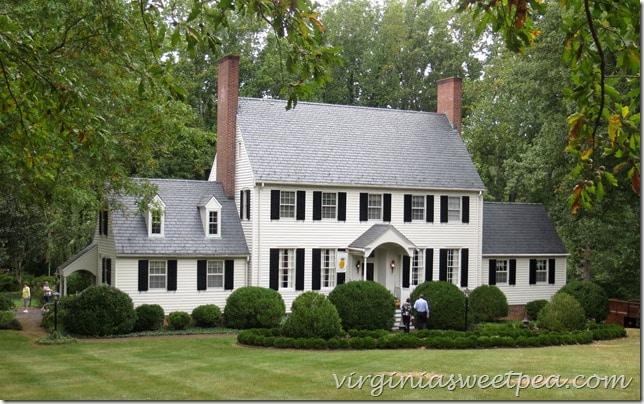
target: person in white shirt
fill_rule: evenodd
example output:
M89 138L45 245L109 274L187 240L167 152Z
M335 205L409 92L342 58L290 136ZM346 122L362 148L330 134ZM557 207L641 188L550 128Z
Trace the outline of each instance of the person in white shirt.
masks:
M43 287L44 305L47 305L50 301L52 293L52 289L50 287L48 282L46 281L45 280Z
M415 309L417 313L416 317L417 321L415 326L420 330L427 328L427 322L430 310L428 302L424 299L424 295L420 294L419 298L415 301L414 305L414 309Z

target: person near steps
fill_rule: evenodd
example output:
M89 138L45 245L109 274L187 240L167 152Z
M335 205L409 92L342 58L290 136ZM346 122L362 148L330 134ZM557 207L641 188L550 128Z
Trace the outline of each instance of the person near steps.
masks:
M420 294L419 298L415 301L414 306L415 311L416 310L417 314L417 318L416 327L420 330L427 328L427 323L430 310L428 302L424 299L424 295Z
M411 299L407 298L405 303L401 306L401 314L404 327L404 331L405 333L409 333L410 332L411 314L412 308L410 303Z

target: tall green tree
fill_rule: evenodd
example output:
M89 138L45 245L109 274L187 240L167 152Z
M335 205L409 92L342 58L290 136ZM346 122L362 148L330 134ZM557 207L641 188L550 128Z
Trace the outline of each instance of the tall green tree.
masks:
M569 127L566 150L577 160L570 172L576 181L571 190L569 201L572 212L578 212L582 208L591 208L593 200L601 201L606 194L605 184L617 185L619 176L627 178L630 187L636 195L640 195L640 6L636 0L614 1L569 0L558 2L564 11L564 18L561 27L567 35L561 44L564 60L568 63L571 84L565 88L565 96L576 104L576 110L566 119ZM548 3L540 0L502 0L494 2L479 0L453 0L461 10L471 10L481 33L489 28L501 34L508 48L514 51L521 51L534 44L536 38L542 35L541 19Z
M208 2L199 0L150 2L146 0L124 2L120 0L35 1L7 0L0 5L0 156L0 187L7 194L0 197L4 201L16 200L41 214L29 215L40 230L33 241L47 257L60 257L67 247L77 241L71 229L90 229L86 219L108 203L107 194L136 188L129 178L157 173L202 178L208 165L202 161L191 168L191 147L211 147L215 141L202 120L185 102L188 94L182 82L171 75L176 52L192 53L199 46L220 51L224 38L220 33L228 30L236 16L259 20L284 42L283 63L289 74L289 80L280 93L292 108L300 96L325 83L329 66L336 61L334 50L323 41L324 27L310 1L268 2L257 0ZM5 228L2 235L9 238L21 229ZM7 257L0 265L12 267L17 260ZM9 245L5 237L0 245ZM176 151L183 151L178 160Z
M488 200L540 202L553 205L555 193L562 187L570 186L563 180L571 167L571 159L563 152L566 144L565 129L565 120L571 110L570 102L566 102L562 92L568 80L565 64L562 60L560 45L564 35L554 27L561 24L562 17L557 7L553 6L540 23L552 27L538 38L533 46L521 54L510 52L497 42L486 61L483 78L466 82L465 92L470 94L470 113L465 117L463 134L469 151L487 188L486 196Z
M467 18L441 6L441 2L430 2L420 5L414 0L390 0L379 3L362 0L334 3L321 17L328 29L328 40L341 48L342 66L331 71L333 80L321 93L321 102L415 110L434 111L436 107L436 81L449 76L479 77L482 65L476 54L480 49L480 43L474 40L473 29Z

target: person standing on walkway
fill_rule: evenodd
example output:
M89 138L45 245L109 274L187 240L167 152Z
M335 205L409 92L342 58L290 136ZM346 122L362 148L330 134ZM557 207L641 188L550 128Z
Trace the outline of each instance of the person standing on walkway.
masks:
M415 311L416 310L417 314L416 319L417 317L416 327L420 330L427 328L427 323L430 310L428 302L424 299L424 295L420 294L419 298L415 301L414 306Z
M30 288L29 287L26 281L23 285L22 291L23 307L23 311L24 313L28 313L28 308L30 304L31 296Z
M412 309L410 301L410 298L407 298L405 303L401 306L401 313L402 319L404 326L404 330L405 334L410 332L411 314Z
M52 289L50 287L48 282L46 281L45 280L43 287L43 291L44 303L43 307L46 307L50 302L52 293Z

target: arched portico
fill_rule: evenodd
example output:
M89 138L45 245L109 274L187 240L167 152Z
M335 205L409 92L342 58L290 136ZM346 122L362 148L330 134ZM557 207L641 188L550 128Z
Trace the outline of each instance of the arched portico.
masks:
M79 271L86 271L92 275L92 285L96 285L98 260L98 246L96 243L92 243L59 267L56 273L59 278L59 282L60 288L59 292L62 296L67 294L67 277L73 273Z
M417 247L393 225L383 224L376 224L371 227L349 245L348 250L352 256L358 279L375 281L383 285L398 299L402 298L401 294L402 268L403 256L412 257Z

